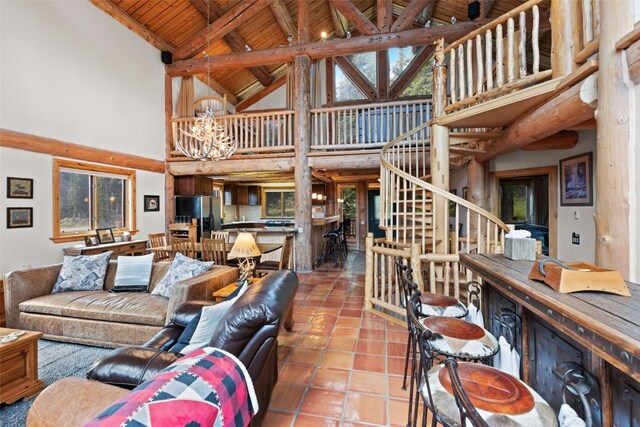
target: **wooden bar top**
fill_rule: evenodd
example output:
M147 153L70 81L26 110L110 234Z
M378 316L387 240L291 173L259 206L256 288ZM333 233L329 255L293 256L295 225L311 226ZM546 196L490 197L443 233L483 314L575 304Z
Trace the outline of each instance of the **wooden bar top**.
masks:
M470 269L511 298L551 324L558 328L607 361L640 382L640 284L626 282L632 296L628 297L598 292L578 292L567 294L558 293L544 283L527 279L534 261L513 261L500 254L460 254L460 263Z
M332 223L337 222L340 220L340 215L333 215L335 216L331 216L323 218L314 218L312 221L313 226L321 226Z

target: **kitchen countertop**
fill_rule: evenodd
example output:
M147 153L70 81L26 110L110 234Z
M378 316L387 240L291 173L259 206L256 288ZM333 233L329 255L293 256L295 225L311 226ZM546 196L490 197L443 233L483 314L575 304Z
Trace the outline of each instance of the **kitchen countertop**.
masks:
M321 226L339 221L340 217L340 215L333 215L335 216L331 216L323 218L314 218L312 221L313 226Z

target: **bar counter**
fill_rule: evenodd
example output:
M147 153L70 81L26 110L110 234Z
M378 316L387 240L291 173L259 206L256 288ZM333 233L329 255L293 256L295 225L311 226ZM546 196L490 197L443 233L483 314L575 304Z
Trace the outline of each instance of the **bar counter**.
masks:
M322 250L322 246L324 240L322 236L327 232L337 228L340 217L339 215L336 215L323 218L316 218L312 219L312 235L311 239L312 245L312 261L315 261L320 254Z
M557 376L558 367L567 362L573 362L592 375L600 387L589 395L593 414L601 419L594 426L618 426L637 425L640 421L640 285L627 282L631 297L598 292L576 292L562 295L543 283L527 279L534 263L530 261L513 261L499 254L460 254L460 262L483 279L482 296L482 308L490 329L495 335L503 331L496 323L495 314L507 310L516 314L520 320L520 328L516 330L514 344L521 352L523 379L543 396L556 411L562 403L562 385Z

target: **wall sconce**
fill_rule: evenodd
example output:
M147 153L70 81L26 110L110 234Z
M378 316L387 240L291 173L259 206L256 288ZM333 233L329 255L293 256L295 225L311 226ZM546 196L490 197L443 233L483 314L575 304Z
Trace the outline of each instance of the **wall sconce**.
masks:
M343 203L343 199L339 198L337 199L337 203L342 204Z
M311 197L313 201L314 200L317 200L318 198L318 194L316 193L312 193Z
M292 44L293 39L293 35L289 34L288 33L287 38L289 46L293 45Z

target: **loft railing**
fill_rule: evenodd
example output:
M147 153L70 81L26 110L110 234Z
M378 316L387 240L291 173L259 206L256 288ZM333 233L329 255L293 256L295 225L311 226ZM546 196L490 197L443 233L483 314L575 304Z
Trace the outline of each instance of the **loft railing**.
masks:
M416 127L431 120L431 101L427 99L415 100L380 103L313 109L311 111L312 135L311 150L317 150L372 149L381 148L390 141Z
M592 56L598 52L599 48L600 22L599 12L600 8L600 0L582 0L579 6L581 8L582 26L582 50L576 54L574 59L576 64L583 64Z
M225 115L216 118L234 138L238 144L237 154L292 151L294 147L293 138L293 126L294 112L290 110L268 112ZM172 118L174 142L179 139L188 141L189 137L181 132L181 130L188 131L195 121L195 118Z
M449 63L449 88L451 103L443 110L446 114L551 77L551 70L540 71L540 49L539 45L540 13L538 5L544 0L531 0L476 30L446 47L444 51ZM527 60L529 55L532 59L533 65L529 71Z

